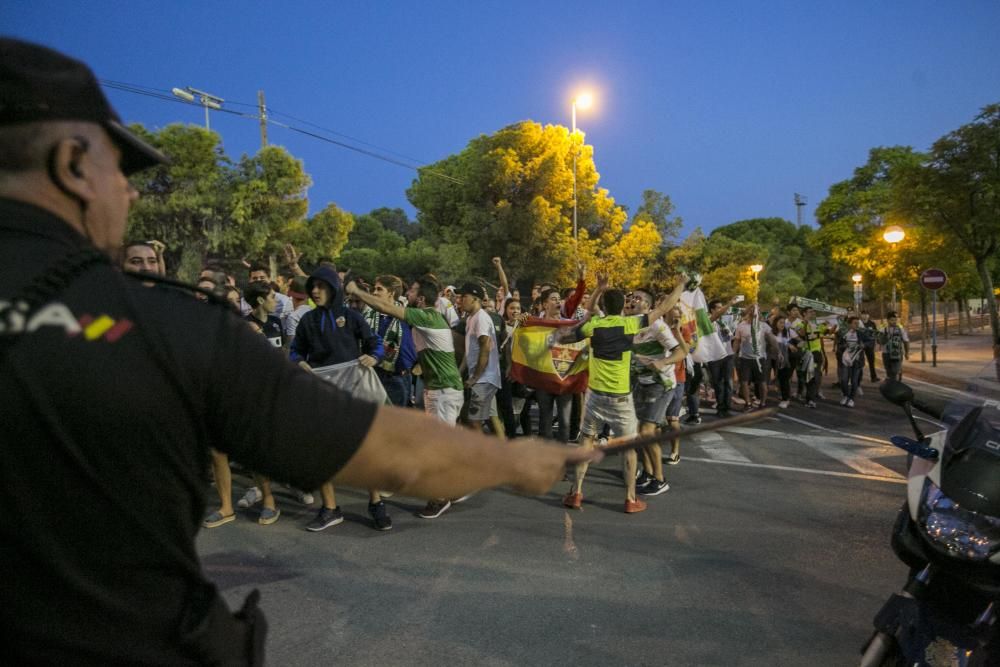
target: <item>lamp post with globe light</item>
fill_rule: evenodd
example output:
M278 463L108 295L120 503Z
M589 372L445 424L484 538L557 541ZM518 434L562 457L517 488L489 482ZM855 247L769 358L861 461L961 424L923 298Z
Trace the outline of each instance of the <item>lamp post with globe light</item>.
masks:
M585 92L578 95L572 102L572 132L571 137L574 142L573 149L573 231L574 246L576 244L578 235L577 174L577 157L578 150L575 143L575 139L577 130L576 123L576 118L577 108L586 109L592 105L593 101L593 97L589 92Z
M852 277L854 285L854 293L855 309L858 314L860 314L863 291L863 285L862 281L863 277L861 273L855 273Z
M905 238L905 231L898 225L891 225L884 230L883 234L883 238L893 249L893 270L892 293L892 310L896 311L897 307L896 300L895 262L896 257L895 252L896 245Z

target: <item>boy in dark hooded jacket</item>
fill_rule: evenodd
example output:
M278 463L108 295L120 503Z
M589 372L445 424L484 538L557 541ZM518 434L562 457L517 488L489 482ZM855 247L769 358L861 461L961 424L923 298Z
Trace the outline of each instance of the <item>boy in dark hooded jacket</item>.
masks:
M301 317L291 346L290 359L309 369L357 360L364 366L373 367L383 356L382 340L371 329L360 313L344 305L342 281L333 265L323 264L306 281L306 290L317 307ZM317 515L306 527L315 532L343 522L343 516L335 498L335 489L330 481L321 486L322 505ZM369 510L377 530L389 530L393 525L378 490L370 490Z

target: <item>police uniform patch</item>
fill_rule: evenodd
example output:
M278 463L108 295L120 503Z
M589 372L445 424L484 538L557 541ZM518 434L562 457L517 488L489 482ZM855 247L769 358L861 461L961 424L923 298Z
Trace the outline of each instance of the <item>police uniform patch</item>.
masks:
M337 326L342 328L346 325L346 320L344 316L339 316L341 317L337 317L335 321Z

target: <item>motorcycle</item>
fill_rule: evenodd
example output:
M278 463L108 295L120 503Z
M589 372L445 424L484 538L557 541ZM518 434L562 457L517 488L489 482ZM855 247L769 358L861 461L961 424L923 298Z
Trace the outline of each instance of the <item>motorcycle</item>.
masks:
M916 437L892 436L891 442L908 453L907 499L899 512L893 528L891 544L896 555L911 569L904 588L889 598L874 619L874 633L862 649L862 667L881 665L1000 665L1000 623L996 622L1000 595L1000 401L1000 386L992 376L993 363L974 377L959 398L950 402L917 394L904 383L889 379L880 386L881 395L904 410ZM913 407L945 426L943 430L924 436L914 418Z

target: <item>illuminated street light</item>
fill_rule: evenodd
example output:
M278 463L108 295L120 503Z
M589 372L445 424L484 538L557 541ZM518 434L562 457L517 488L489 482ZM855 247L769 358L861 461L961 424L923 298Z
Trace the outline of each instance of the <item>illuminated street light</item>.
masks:
M883 234L883 239L887 242L894 245L905 238L905 232L901 226L893 225L886 228Z
M855 308L856 312L860 313L863 293L863 287L862 282L863 276L859 273L855 273L852 277L854 284L854 294Z
M571 138L575 139L576 131L576 116L577 108L586 109L593 105L593 97L591 93L587 92L583 92L576 97L572 103L572 133ZM577 149L574 143L573 156L573 232L574 244L576 244L578 233L577 210Z
M757 263L749 266L750 271L751 270L754 282L754 290L753 301L757 302L759 294L759 274L764 268L762 264Z
M886 228L883 234L883 239L890 244L894 253L896 245L905 238L905 232L901 226L893 225ZM896 311L897 306L896 299L896 285L893 278L892 293L892 310ZM893 262L895 265L895 256Z
M863 278L861 274L859 273L855 273L852 277L853 282L857 284L857 283L861 283Z

